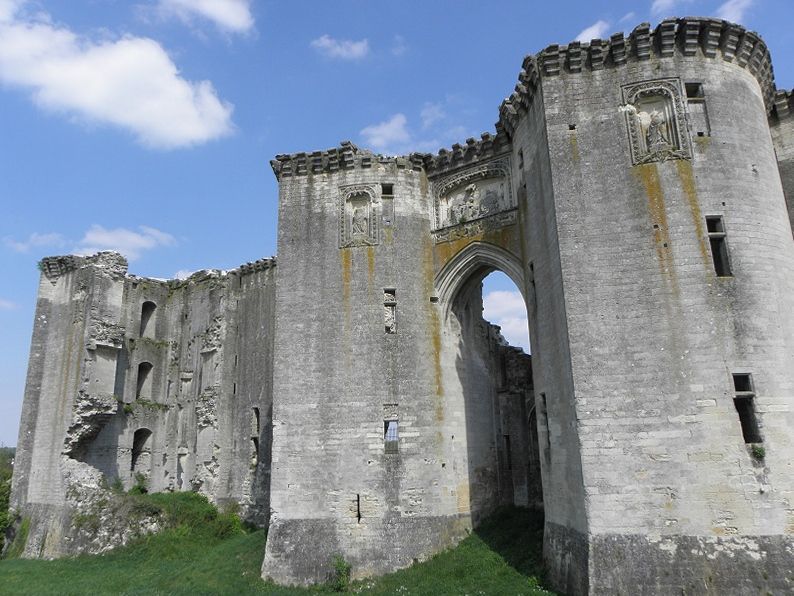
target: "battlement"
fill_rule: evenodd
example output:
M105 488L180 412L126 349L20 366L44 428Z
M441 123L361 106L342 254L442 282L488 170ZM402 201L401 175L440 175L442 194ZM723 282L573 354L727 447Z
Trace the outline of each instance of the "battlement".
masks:
M698 17L663 20L653 31L649 23L641 23L626 37L623 32L612 34L608 40L596 39L584 43L576 41L565 45L551 45L536 55L524 59L515 90L500 106L500 122L511 134L515 127L519 113L528 110L540 77L554 77L564 73L577 73L621 66L633 61L643 61L653 58L668 58L678 54L689 57L698 55L707 58L721 58L747 69L755 76L761 87L767 111L771 113L776 104L776 95L770 54L764 41L755 33L733 23L719 19Z
M467 165L492 158L509 150L510 143L508 135L502 126L497 122L495 135L487 132L482 133L480 140L468 138L463 145L457 143L452 145L451 149L440 148L437 155L426 154L424 158L424 166L428 175L441 174L463 165Z
M774 95L774 103L772 111L770 115L778 120L782 120L791 116L794 115L794 90L789 91L783 90L777 90Z
M483 133L480 139L469 138L462 144L453 144L451 149L441 148L437 154L415 153L399 157L383 156L358 147L350 141L343 141L339 147L326 150L277 156L270 164L277 178L360 168L369 168L374 163L393 163L399 168L424 170L430 175L443 173L464 165L484 160L507 151L519 117L529 109L541 78L621 66L631 62L673 57L677 54L688 57L697 56L713 59L719 57L749 70L760 84L768 113L784 117L791 111L791 93L776 91L770 54L764 41L755 33L728 21L703 17L664 19L654 30L649 23L639 24L627 37L623 32L612 34L608 40L594 39L589 42L572 42L566 45L551 45L537 54L525 57L513 92L500 105L496 133Z
M308 153L304 152L278 155L275 160L271 160L270 164L278 180L284 177L323 173L333 173L343 170L351 170L355 168L371 168L373 164L378 163L384 164L392 163L399 169L410 169L419 171L423 168L426 154L418 153L413 153L407 156L399 156L395 157L376 154L368 150L360 149L353 143L349 141L342 141L339 147Z
M90 256L66 255L43 257L39 263L39 268L43 275L54 285L60 277L74 270L92 266L108 271L113 277L130 279L163 284L175 288L190 282L202 281L210 277L221 277L231 274L247 275L274 268L276 264L276 257L264 258L245 263L231 270L207 269L196 271L184 279L162 279L136 275L127 273L128 264L126 258L118 252L112 251L102 251Z

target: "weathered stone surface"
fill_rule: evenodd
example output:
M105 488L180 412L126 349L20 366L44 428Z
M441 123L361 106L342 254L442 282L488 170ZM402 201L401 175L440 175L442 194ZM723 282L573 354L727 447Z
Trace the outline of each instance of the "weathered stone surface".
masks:
M501 106L496 131L428 156L383 157L344 141L338 149L278 156L271 164L279 181L279 260L255 261L230 272L202 271L181 282L129 276L119 255L44 259L12 497L16 510L36 521L29 555L53 556L76 548L65 530L77 506L68 496L74 466L129 484L141 473L155 490L199 490L217 503L238 502L247 518L270 526L262 574L286 585L326 580L337 554L351 562L355 578L395 570L454 544L495 507L509 503L545 507L544 553L554 587L569 594L787 593L792 590L794 515L794 246L792 231L794 132L790 92L775 91L768 51L758 36L724 20L688 18L639 25L630 35L548 48L524 60L515 90ZM481 281L497 268L513 279L527 304L533 358L505 345L497 329L482 320ZM111 530L93 549L125 539L122 530ZM93 495L78 499L90 509Z

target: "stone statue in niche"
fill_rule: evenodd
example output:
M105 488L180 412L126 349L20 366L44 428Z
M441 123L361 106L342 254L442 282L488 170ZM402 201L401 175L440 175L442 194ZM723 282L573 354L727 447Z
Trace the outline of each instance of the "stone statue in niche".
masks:
M353 209L352 220L352 236L355 238L366 237L368 233L367 216L364 207L356 207Z
M683 120L683 102L678 79L665 79L639 83L622 87L625 103L620 109L626 114L633 164L640 164L671 159L687 159L691 157L686 130L681 124Z
M379 203L379 194L375 185L355 185L340 188L340 248L356 246L371 246L379 243L378 207Z

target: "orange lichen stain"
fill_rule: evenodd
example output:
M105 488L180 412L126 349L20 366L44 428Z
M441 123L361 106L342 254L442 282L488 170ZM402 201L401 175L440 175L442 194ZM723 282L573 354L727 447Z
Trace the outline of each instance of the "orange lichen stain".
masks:
M580 160L580 155L578 145L578 141L577 137L575 133L570 133L569 137L571 148L573 162L578 164Z
M654 227L654 242L661 273L669 280L674 292L678 294L677 278L673 266L671 244L666 213L664 196L656 164L642 164L634 168L635 173L643 184L648 201L648 207Z
M699 205L692 166L691 162L684 160L676 160L676 166L681 183L689 205L699 244L700 252L707 270L710 271L710 265L709 250L706 244L706 235L703 226L704 219Z
M387 244L392 244L393 242L393 228L391 227L386 227L384 230L384 242Z
M441 326L436 305L430 302L429 297L434 291L433 243L429 237L424 242L423 264L427 298L428 328L430 332L435 390L435 420L440 423L444 419L443 396L443 384L441 360Z

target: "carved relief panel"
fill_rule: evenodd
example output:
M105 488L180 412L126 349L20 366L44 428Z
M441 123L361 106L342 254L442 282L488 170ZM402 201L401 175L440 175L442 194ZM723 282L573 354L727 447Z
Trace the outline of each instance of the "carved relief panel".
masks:
M434 238L437 243L461 237L476 235L486 230L498 228L515 223L516 219L516 202L512 192L509 161L505 157L480 165L468 170L440 179L433 184L435 202L434 221Z
M340 188L340 247L365 246L378 245L380 240L380 234L378 212L379 200L378 185L354 185Z
M633 165L673 159L691 159L691 154L689 140L685 124L685 115L679 79L660 79L622 86L624 105L622 109L626 115Z

